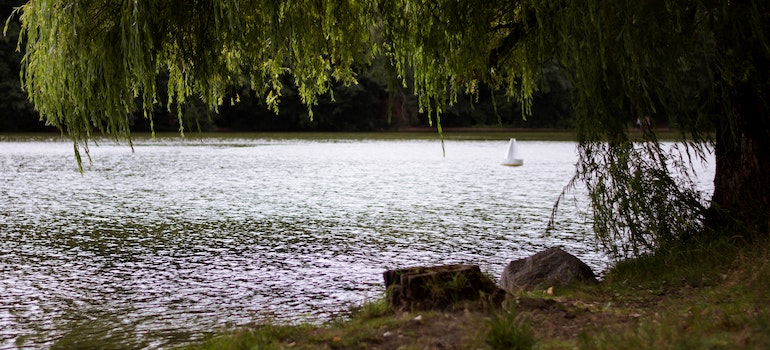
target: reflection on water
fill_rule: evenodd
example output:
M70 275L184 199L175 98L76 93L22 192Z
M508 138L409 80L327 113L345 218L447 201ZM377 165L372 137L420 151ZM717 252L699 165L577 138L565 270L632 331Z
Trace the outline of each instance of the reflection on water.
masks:
M162 347L199 339L206 333L269 319L283 322L324 320L354 304L383 295L382 272L388 268L449 263L473 263L497 277L508 260L523 257L550 246L561 245L600 272L608 260L595 249L583 208L564 204L555 233L543 236L553 203L573 172L576 159L573 142L519 142L526 165L517 169L500 165L507 141L448 141L446 158L438 141L400 140L381 141L236 139L225 138L200 141L137 141L134 154L127 146L105 144L92 148L93 163L83 175L77 172L70 142L1 142L0 148L0 348L93 346Z

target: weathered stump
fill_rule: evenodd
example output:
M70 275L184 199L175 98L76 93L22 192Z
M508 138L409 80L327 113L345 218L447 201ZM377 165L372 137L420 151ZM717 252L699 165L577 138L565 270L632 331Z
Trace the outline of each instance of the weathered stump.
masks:
M384 273L387 299L390 306L394 308L417 309L425 309L444 308L461 301L477 301L485 297L493 300L501 297L505 293L496 286L495 282L482 273L477 265L445 265L429 267L417 267L389 270Z
M511 292L556 286L563 286L578 283L598 283L594 273L591 268L574 256L558 248L551 248L526 258L512 261L505 267L501 279L502 288Z

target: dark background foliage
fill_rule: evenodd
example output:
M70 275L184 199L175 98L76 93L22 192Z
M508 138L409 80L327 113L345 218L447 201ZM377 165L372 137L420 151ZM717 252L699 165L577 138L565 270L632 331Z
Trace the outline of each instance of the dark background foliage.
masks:
M21 89L19 73L20 69L20 64L23 54L16 51L17 42L20 28L18 21L11 20L8 24L6 35L0 37L0 131L42 131L46 129L43 123L39 121L39 117L31 104L27 100L26 95ZM0 17L3 25L15 6L21 5L25 1L11 1L5 0L0 2Z

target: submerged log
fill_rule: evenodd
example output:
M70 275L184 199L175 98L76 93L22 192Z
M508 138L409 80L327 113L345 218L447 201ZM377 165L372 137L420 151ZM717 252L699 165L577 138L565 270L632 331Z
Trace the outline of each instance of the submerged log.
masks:
M417 267L389 270L384 273L387 301L391 307L405 309L441 309L462 301L477 301L487 299L491 301L500 297L505 294L491 279L482 273L477 265L443 265L430 267Z

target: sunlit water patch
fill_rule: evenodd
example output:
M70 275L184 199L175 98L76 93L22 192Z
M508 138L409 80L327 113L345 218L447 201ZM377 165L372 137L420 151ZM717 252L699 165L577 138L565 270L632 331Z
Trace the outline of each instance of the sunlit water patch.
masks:
M370 141L223 138L200 141L169 140L135 142L133 154L127 146L104 144L92 148L93 163L80 175L69 142L0 142L0 300L0 348L33 348L87 344L96 347L160 348L192 341L210 332L267 320L283 322L323 321L363 301L383 296L382 272L389 268L452 263L472 263L498 278L506 263L552 246L561 246L601 272L609 262L595 247L581 190L562 205L554 232L544 235L554 202L572 175L576 158L574 142L518 142L526 165L516 168L499 165L508 144L504 141L447 141L445 157L438 141L410 140Z

